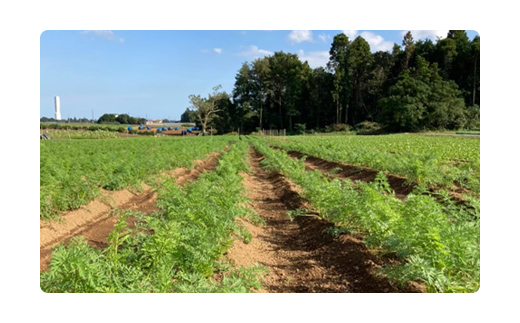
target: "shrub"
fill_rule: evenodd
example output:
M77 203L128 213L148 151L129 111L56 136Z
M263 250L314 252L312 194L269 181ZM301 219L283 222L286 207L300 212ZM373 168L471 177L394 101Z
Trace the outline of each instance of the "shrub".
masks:
M350 130L350 126L349 125L340 123L341 124L333 124L332 127L333 131L337 132L344 131L346 131L345 132Z
M376 122L364 121L360 123L359 123L354 126L354 130L360 135L374 135L381 134L382 132L382 126L378 123Z
M294 132L295 134L299 134L300 135L305 133L306 128L306 124L302 124L296 123L294 128Z
M468 121L465 128L469 130L479 131L480 129L480 109L478 105L473 105L475 106L468 107L467 113L467 117Z

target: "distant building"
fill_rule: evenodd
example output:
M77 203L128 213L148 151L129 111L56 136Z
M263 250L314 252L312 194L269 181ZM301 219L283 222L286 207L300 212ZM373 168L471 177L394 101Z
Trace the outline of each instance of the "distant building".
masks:
M162 124L162 120L161 119L158 119L154 120L148 120L146 121L146 125L153 125Z

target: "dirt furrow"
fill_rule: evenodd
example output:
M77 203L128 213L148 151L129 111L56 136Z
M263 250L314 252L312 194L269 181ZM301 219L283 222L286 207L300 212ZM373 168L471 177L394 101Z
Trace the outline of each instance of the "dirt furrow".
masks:
M112 231L117 220L118 215L110 216L111 211L115 209L121 209L141 212L149 214L157 210L155 204L157 197L154 190L146 184L142 184L143 192L139 193L133 193L128 190L123 190L112 192L104 191L102 197L76 210L64 213L59 222L44 221L40 220L40 270L46 270L51 259L52 247L62 242L67 242L74 236L84 236L91 245L97 248L105 248L108 243L107 238ZM207 160L195 160L197 166L191 169L180 168L164 173L164 175L175 177L177 185L183 185L189 181L195 180L205 171L213 171L218 164L219 153L212 153ZM130 228L134 228L136 219L132 216L127 219Z
M243 174L248 196L252 202L252 207L266 222L266 226L258 226L242 221L253 237L250 243L246 244L239 240L234 241L227 255L228 259L240 266L252 265L256 263L266 267L269 271L264 280L264 289L260 292L274 292L279 293L290 292L418 292L418 288L401 289L392 285L384 278L373 275L374 271L382 265L382 259L377 257L356 237L344 234L335 238L325 231L334 225L315 216L300 216L291 221L286 212L304 207L306 203L298 194L295 185L278 173L266 173L259 164L263 157L251 148L249 159L253 174Z
M305 165L307 170L317 170L321 172L325 175L331 178L337 178L342 180L347 179L354 181L373 182L379 171L368 168L339 163L312 156L296 151L287 151L287 153L291 158L299 159L306 155ZM411 193L416 185L415 183L407 184L406 182L406 178L390 174L386 174L387 179L390 186L394 192L396 198L403 200ZM463 194L469 194L472 193L466 190L460 189L457 191L446 191L450 196L457 204L457 205L466 204ZM271 147L275 149L283 150L283 148L277 147ZM429 190L434 193L435 189L432 188Z
M353 181L373 182L379 172L371 169L345 164L325 160L318 157L312 156L296 151L288 151L287 154L291 157L299 159L306 155L305 166L310 170L317 170L325 174L330 177L341 179L349 179ZM413 190L414 185L406 185L406 178L388 174L387 175L388 183L395 193L396 198L404 200L409 193Z

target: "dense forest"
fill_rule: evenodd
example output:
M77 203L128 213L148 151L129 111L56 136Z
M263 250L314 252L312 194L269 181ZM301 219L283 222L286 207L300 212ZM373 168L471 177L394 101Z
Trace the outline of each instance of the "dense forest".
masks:
M240 130L246 133L263 129L286 129L290 134L306 131L327 131L364 128L387 132L438 130L479 129L480 111L480 36L470 40L464 30L451 30L446 37L435 41L427 40L414 41L410 31L405 35L401 45L394 44L392 51L379 51L372 53L368 42L360 36L352 40L342 33L335 36L329 51L330 57L326 67L310 68L307 62L302 62L296 54L280 52L249 62L245 62L237 72L232 93L220 92L216 106L218 110L210 125L222 133ZM197 121L194 111L189 109L181 116L181 121Z

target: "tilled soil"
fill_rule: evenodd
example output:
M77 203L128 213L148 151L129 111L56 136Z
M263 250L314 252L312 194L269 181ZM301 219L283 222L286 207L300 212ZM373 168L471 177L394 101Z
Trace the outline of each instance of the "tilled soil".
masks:
M412 286L401 288L392 285L383 277L377 277L372 273L383 264L383 260L374 254L356 237L345 234L335 238L323 231L334 225L313 215L295 217L294 222L286 215L287 211L294 210L305 207L306 203L298 194L295 185L278 173L266 173L258 164L264 157L251 148L249 159L253 174L243 174L245 186L253 208L266 222L266 226L259 226L240 220L252 235L252 240L248 245L239 240L234 241L226 257L239 266L259 264L267 268L269 272L264 279L262 292L289 293L302 292L306 293L343 292L420 292L422 288Z
M335 177L341 179L350 179L353 181L373 182L379 172L372 169L339 163L325 160L317 157L311 156L295 151L289 151L288 156L299 159L306 155L305 166L310 170L318 170L332 177ZM413 189L413 185L407 185L404 177L387 174L388 183L395 193L396 198L403 200ZM338 171L332 171L340 169Z
M123 190L111 192L103 191L102 197L76 210L64 213L61 217L61 221L57 222L40 220L40 271L47 270L51 257L52 247L63 242L67 243L74 236L84 236L90 245L97 248L105 248L108 243L107 238L113 230L118 217L117 215L110 216L112 209L120 209L143 212L149 214L158 210L155 206L157 197L154 190L146 184L142 184L143 192L139 193L133 193L128 190ZM195 160L197 166L192 169L180 168L164 173L176 178L176 185L183 185L189 181L195 180L205 171L213 171L218 164L219 153L213 153L205 160ZM130 216L127 220L130 228L134 228L136 219Z
M287 151L287 154L291 157L297 159L307 156L305 160L305 168L312 171L317 170L332 178L337 178L342 180L347 179L354 181L373 182L379 171L374 170L369 168L340 163L327 160L318 157L312 156L296 151ZM386 174L389 185L394 192L396 198L403 200L412 192L416 184L412 183L406 183L406 178L390 174ZM471 194L470 191L459 188L455 191L448 191L448 193L455 202L460 205L466 203L462 194ZM283 150L283 148L275 147L271 148ZM431 188L430 191L434 191L436 189Z

